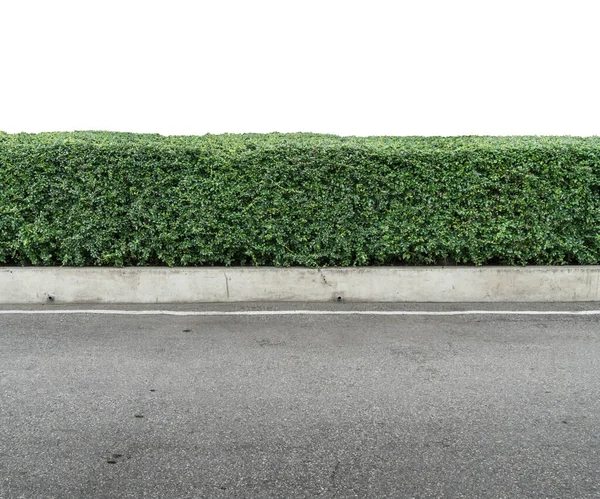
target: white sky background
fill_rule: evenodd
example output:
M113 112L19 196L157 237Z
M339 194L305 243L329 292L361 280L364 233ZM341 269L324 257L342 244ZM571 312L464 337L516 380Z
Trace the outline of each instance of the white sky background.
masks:
M600 1L487 0L467 1L387 0L275 0L165 0L160 2L131 0L3 0L0 11L0 129L9 133L78 130L105 130L185 135L231 132L313 132L356 135L600 135Z

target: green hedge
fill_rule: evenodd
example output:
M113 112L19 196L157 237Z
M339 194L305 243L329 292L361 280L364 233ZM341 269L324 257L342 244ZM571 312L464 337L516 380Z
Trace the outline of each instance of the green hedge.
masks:
M309 134L282 134L208 135L200 137L176 137L100 132L0 135L0 263L26 265L269 265L284 266L420 264L596 264L600 262L600 138L564 137L344 137Z

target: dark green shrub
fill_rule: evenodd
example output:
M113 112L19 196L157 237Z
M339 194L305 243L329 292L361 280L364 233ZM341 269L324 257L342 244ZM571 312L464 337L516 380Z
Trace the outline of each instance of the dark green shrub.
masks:
M462 264L598 264L600 260L600 138L562 137L378 137L362 138L307 134L228 135L185 137L99 132L0 135L0 263L32 265L338 265L431 264L451 262Z

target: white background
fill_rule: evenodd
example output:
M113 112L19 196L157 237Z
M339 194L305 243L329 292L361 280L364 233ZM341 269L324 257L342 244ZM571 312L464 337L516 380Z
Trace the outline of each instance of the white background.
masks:
M482 0L474 1L380 0L275 0L165 0L160 2L131 0L2 0L0 11L0 130L12 133L26 131L105 130L197 135L228 132L316 132L351 135L600 135L600 30L596 1Z

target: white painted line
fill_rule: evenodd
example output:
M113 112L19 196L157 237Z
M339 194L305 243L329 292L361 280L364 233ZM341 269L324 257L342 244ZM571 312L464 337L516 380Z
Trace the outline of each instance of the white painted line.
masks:
M277 316L300 315L354 315L377 316L448 316L471 315L563 315L571 316L584 315L600 315L600 310L593 310L571 311L566 310L558 311L512 310L477 310L455 311L374 311L370 310L352 311L317 310L290 310L238 311L185 311L163 310L121 310L99 309L76 310L70 309L57 309L53 310L0 310L0 315L72 314L121 315L157 315L180 316Z

